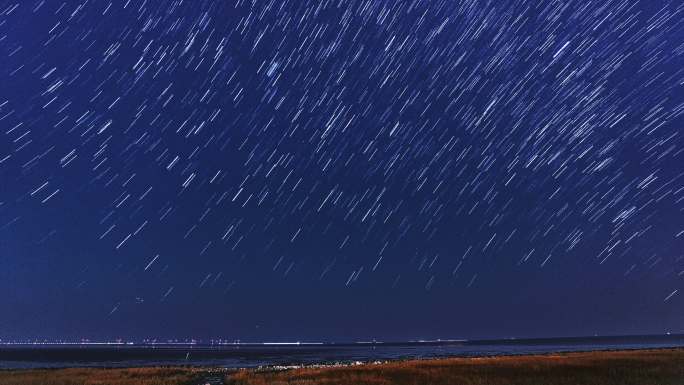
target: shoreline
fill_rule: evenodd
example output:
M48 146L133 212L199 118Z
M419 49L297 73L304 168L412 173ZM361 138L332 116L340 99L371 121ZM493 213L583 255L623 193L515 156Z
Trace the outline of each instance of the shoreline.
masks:
M68 369L93 370L140 369L154 368L173 369L182 369L204 371L210 370L215 371L234 372L243 370L256 372L269 371L279 371L303 369L318 369L348 367L367 365L378 365L395 363L459 359L489 359L519 357L546 357L550 356L595 353L638 352L661 351L684 351L684 346L678 346L620 348L604 348L580 350L562 350L534 353L527 352L519 353L509 353L482 355L464 355L454 354L438 355L427 357L410 357L380 360L346 360L308 363L276 364L236 367L228 367L212 365L175 364L129 365L98 365L50 366L22 367L0 367L0 372L25 371L55 371Z
M189 364L125 365L120 366L103 364L102 365L47 366L4 368L0 367L0 372L27 371L53 371L69 369L87 370L148 369L179 369L203 371L218 371L227 372L248 371L261 372L306 369L319 369L353 367L367 365L383 365L396 363L437 361L457 359L469 360L507 358L546 357L593 353L645 352L670 351L680 351L684 354L684 346L676 346L621 348L606 348L575 350L559 350L535 353L530 352L474 355L464 355L454 354L438 355L427 357L410 357L380 360L347 360L294 364L273 364L253 366L227 367L216 365Z

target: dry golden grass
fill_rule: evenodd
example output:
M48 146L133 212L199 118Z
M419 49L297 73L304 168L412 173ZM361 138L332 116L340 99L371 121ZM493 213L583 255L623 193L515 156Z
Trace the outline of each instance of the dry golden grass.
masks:
M457 358L434 360L394 362L376 365L365 365L349 367L307 368L276 372L256 372L248 370L239 371L227 378L227 383L238 385L426 385L612 385L684 385L684 350L656 350L574 353L551 355L488 358Z
M445 385L639 385L684 385L684 349L573 353L553 355L480 358L457 358L434 360L392 362L378 365L364 365L348 367L308 368L275 372L258 372L251 370L242 370L227 376L226 383L236 385ZM204 383L200 380L208 374L207 369L175 368L141 368L117 369L73 368L74 369L0 371L0 385L192 385Z
M137 368L115 369L79 368L68 369L26 370L0 371L0 385L192 385L197 384L199 377L199 373L193 369L175 368Z

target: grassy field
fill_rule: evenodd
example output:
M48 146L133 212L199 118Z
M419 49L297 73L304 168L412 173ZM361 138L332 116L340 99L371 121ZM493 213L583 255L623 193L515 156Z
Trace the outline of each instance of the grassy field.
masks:
M684 350L643 350L636 351L574 353L551 355L486 358L457 358L434 360L396 362L373 365L323 368L319 369L309 368L275 372L259 372L244 370L229 376L226 383L237 385L423 385L609 385L684 385Z
M0 385L194 385L199 383L202 373L195 370L180 368L140 368L118 369L77 368L73 369L0 371Z
M550 355L480 358L456 358L433 360L417 360L341 367L307 368L279 371L240 370L226 375L225 383L233 385L450 385L673 385L684 385L684 349L573 353ZM117 369L76 368L48 370L10 370L0 371L0 385L203 385L209 377L221 377L210 373L208 368L139 368Z

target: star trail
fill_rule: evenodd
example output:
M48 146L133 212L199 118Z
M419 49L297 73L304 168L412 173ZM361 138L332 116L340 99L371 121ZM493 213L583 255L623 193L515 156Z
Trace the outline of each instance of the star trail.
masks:
M398 338L682 332L684 260L684 4L677 1L419 1L181 1L40 1L8 1L0 6L0 232L0 338L224 337L235 338Z

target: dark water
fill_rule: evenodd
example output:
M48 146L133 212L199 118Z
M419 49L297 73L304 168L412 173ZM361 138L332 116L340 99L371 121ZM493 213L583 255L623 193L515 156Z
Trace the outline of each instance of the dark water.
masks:
M113 367L175 365L212 366L231 368L276 365L311 364L415 358L430 358L452 356L469 357L579 351L652 348L684 347L684 335L658 336L585 337L577 338L494 340L436 342L299 345L228 345L159 346L139 345L111 346L74 345L68 346L0 346L0 368L91 367Z

